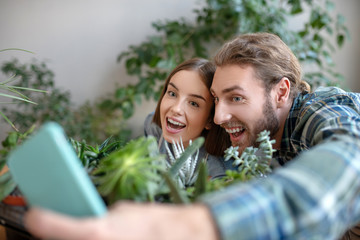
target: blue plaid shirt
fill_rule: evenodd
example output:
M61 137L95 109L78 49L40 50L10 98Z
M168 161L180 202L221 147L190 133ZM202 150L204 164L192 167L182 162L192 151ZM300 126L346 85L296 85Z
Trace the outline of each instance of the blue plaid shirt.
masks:
M275 158L282 167L276 168L269 177L245 183L235 184L217 193L203 196L201 201L208 205L213 215L222 239L337 239L349 228L360 221L360 94L345 92L338 88L321 88L311 94L299 95L294 101L285 125L281 146L281 150L276 153Z

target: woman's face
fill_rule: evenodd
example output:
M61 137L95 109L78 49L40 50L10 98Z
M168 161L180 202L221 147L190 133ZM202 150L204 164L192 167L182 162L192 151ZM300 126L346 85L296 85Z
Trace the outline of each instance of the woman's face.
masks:
M170 80L165 94L162 99L160 106L161 125L164 138L167 142L172 143L172 140L179 141L181 137L185 147L187 147L190 140L194 140L199 137L204 128L210 126L209 119L210 112L213 105L213 99L208 89L201 79L199 75L196 71L186 70L182 70L173 75L173 76Z

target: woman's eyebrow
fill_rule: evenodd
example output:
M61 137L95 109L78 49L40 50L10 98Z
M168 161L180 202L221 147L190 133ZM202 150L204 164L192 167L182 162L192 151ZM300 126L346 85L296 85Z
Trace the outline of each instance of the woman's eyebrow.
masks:
M195 94L190 94L191 97L193 97L201 99L206 102L206 100L203 96Z
M201 99L206 102L206 100L203 96L196 94L190 94L189 96ZM176 87L176 85L171 82L167 85L170 85L178 91L180 90Z
M175 84L174 85L171 81L168 85L170 85L176 89L177 91L178 89Z

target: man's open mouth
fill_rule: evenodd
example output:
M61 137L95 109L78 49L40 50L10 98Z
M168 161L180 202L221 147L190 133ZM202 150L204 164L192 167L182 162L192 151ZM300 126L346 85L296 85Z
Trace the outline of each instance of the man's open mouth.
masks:
M233 136L235 138L241 135L245 130L245 128L241 127L234 127L232 128L225 128L226 132Z

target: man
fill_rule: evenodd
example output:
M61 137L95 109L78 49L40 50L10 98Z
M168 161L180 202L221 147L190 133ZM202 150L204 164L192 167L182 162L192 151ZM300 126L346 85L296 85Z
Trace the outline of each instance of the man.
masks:
M255 144L256 135L264 129L270 130L272 138L276 140L274 146L277 150L276 159L284 168L274 172L273 176L263 181L252 182L246 187L235 186L228 189L223 194L206 199L218 224L222 236L232 238L244 231L248 239L277 239L281 238L298 239L332 239L340 235L348 227L359 221L360 189L360 95L345 92L337 88L322 88L308 95L308 85L301 80L301 69L297 60L289 48L275 35L265 33L244 35L224 45L214 58L217 68L211 89L216 103L214 122L224 127L229 134L233 145L243 148Z
M276 140L274 147L278 150L275 158L282 167L277 169L267 178L234 185L220 192L203 196L199 203L189 206L174 206L151 204L141 204L119 203L104 218L79 220L33 208L26 217L25 223L32 232L41 237L71 239L246 239L335 239L341 236L345 230L360 221L360 94L347 93L337 88L324 88L308 94L308 85L301 81L301 72L299 63L288 47L275 35L264 33L253 34L243 35L224 45L215 58L217 68L211 89L216 105L214 121L226 129L234 146L239 146L241 150L255 143L256 135L264 129L270 130L272 138Z

